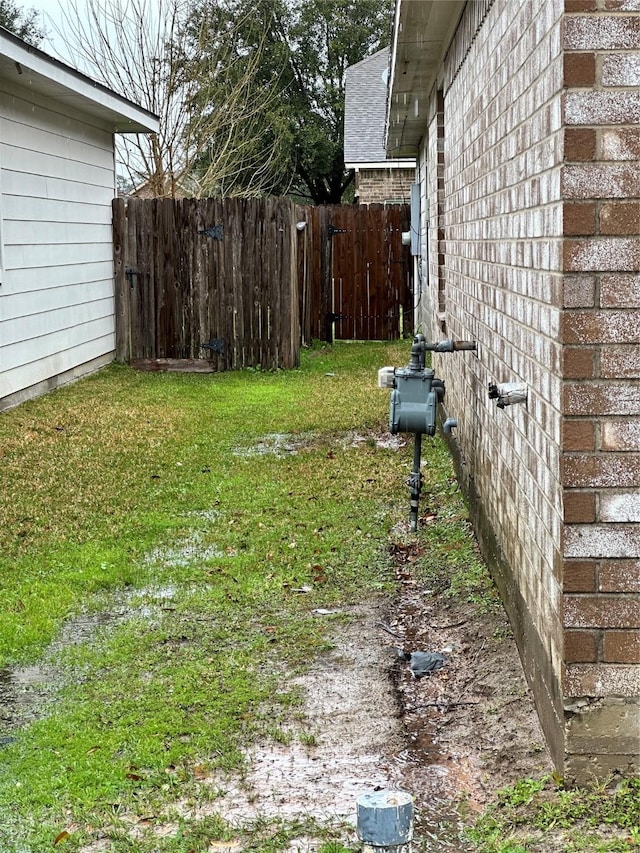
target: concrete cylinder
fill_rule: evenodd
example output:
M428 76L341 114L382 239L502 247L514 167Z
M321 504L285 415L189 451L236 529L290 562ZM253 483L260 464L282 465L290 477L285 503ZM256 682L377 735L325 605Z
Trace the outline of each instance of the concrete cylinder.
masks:
M362 853L410 853L413 830L413 798L409 793L397 790L383 790L361 795L357 800L357 835L362 844Z

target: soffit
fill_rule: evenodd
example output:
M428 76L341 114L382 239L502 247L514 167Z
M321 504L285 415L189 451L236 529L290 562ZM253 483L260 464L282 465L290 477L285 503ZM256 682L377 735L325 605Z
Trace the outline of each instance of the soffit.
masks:
M396 0L392 58L388 100L386 145L388 157L414 157L417 153L419 142L425 132L427 117L427 97L437 79L441 64L465 5L465 0Z

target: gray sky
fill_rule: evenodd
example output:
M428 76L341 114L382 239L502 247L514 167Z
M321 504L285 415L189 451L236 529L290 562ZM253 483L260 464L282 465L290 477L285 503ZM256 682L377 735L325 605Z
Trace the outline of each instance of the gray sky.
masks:
M58 56L62 54L61 59L66 55L64 44L56 34L54 24L61 28L62 18L61 8L68 8L64 0L28 0L24 4L25 8L34 8L39 14L40 22L49 34L40 46L45 52Z

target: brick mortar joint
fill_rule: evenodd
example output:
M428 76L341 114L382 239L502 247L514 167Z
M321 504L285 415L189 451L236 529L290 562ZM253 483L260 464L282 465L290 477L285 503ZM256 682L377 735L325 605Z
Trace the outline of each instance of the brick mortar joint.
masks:
M601 6L595 10L587 11L588 10L563 11L563 19L574 19L581 18L588 20L607 18L629 18L634 19L640 17L640 11L620 9L608 9L603 6Z

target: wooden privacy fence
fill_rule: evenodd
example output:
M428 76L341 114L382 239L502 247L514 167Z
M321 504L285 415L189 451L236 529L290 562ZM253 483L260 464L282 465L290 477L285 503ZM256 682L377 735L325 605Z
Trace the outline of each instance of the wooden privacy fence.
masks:
M409 230L409 206L405 205L298 207L288 199L132 199L113 202L114 249L116 292L116 359L159 367L168 360L194 369L225 370L259 366L268 369L297 366L301 341L341 339L390 340L413 330L412 261L409 248L402 243L402 233Z
M409 246L403 245L402 234L410 230L410 205L328 206L300 209L299 214L308 224L299 234L298 257L301 286L301 323L303 340L307 342L314 338L326 340L340 339L379 340L396 339L413 328L413 264Z
M299 362L300 333L298 291L296 207L289 199L150 199L113 200L114 251L116 291L116 358L121 361L172 359L207 359L215 371L260 366L267 369L295 367Z

